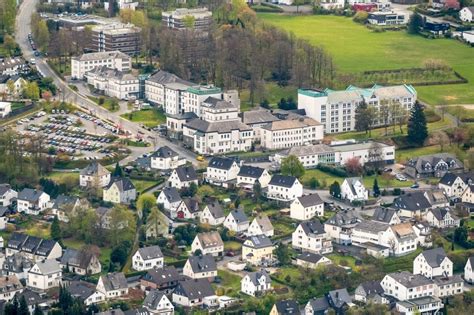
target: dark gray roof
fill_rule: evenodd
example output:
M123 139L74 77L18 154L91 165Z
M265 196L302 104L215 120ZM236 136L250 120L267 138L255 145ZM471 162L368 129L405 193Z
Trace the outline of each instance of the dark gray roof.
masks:
M193 300L198 299L202 299L209 296L215 295L214 291L211 286L211 285L207 279L188 279L179 282L177 287L174 292L175 294L187 297Z
M325 314L325 313L330 307L326 297L322 297L318 298L315 298L311 299L308 303L310 304L314 314Z
M272 114L269 110L263 109L257 109L259 110L255 110L244 112L242 114L242 119L243 123L250 125L255 124L261 124L268 123L279 120L277 117Z
M413 158L408 161L407 165L415 168L418 173L430 173L434 171L434 167L439 163L448 163L448 169L463 169L463 163L453 155L448 153L440 153L436 154L421 156Z
M110 171L109 171L103 166L96 161L94 161L85 168L81 170L80 175L93 176L91 175L102 174L110 174Z
M194 213L199 212L199 204L197 200L193 198L186 198L188 199L184 199L183 201L190 213Z
M52 240L47 240L43 239L37 249L35 254L41 256L48 256L49 254L57 243L56 241Z
M186 113L178 114L166 114L167 117L173 118L175 119L188 121L199 117L193 112L184 112Z
M448 213L450 214L453 219L457 219L457 217L453 214L451 212L449 207L444 207L442 208L435 208L430 210L431 213L439 220L444 220L444 219Z
M269 185L273 185L278 186L285 187L289 188L292 187L296 180L297 180L296 177L290 176L280 175L276 174L278 175L273 175L269 183Z
M225 170L230 170L230 169L235 161L233 159L221 157L213 157L209 162L208 167Z
M397 272L386 275L391 277L404 286L408 288L412 288L431 284L433 283L432 280L425 277L419 274L415 275L407 271L400 271L402 272Z
M305 195L297 198L302 205L305 208L317 205L324 203L323 201L317 193L312 193L314 194Z
M147 80L150 81L157 83L163 84L176 83L180 83L185 84L190 86L194 85L193 83L186 81L171 73L161 70L159 70L149 77Z
M472 257L469 257L468 261L470 262L471 268L474 268L474 256L470 256Z
M233 104L227 101L217 98L211 96L206 99L205 99L203 103L204 103L203 106L206 106L207 104L207 107L217 109L229 109L236 108Z
M215 219L221 218L225 216L221 205L216 201L213 202L208 204L207 205L207 206L210 212Z
M323 224L319 221L315 220L316 221L309 221L303 222L300 224L303 230L307 235L311 234L315 234L317 235L325 233Z
M27 239L28 237L28 235L21 233L14 232L10 237L10 238L7 244L7 248L10 248L20 250L21 248L21 247Z
M121 272L113 272L115 273L110 273L106 275L102 275L101 278L103 280L104 286L107 291L117 290L127 288L127 281L123 273Z
M381 285L380 281L366 281L362 283L361 282L360 286L368 297L376 295L380 295L384 294L384 291Z
M74 196L68 196L61 194L56 198L54 202L53 209L61 209L65 206L72 206L77 202L78 198Z
M258 285L258 279L265 277L266 281L266 283L270 283L271 281L271 279L268 273L263 269L262 270L254 272L248 273L248 275L251 281L254 285Z
M180 166L175 170L178 177L181 182L192 181L196 180L198 179L197 174L193 166Z
M2 268L5 271L16 273L23 273L24 270L29 270L34 265L33 261L25 257L23 254L19 253L15 253L15 254L6 257L4 262Z
M34 189L26 188L25 187L18 195L18 200L25 200L31 202L37 202L42 194L43 194L43 191Z
M279 315L280 315L301 314L299 308L299 306L296 300L283 300L275 303L275 305Z
M273 246L273 244L271 240L266 235L262 234L261 235L257 235L251 236L246 240L250 240L252 244L252 247L257 249L262 248Z
M147 274L145 274L143 278L147 281L152 282L160 286L164 284L167 284L181 280L185 277L184 276L180 274L174 266L167 266L161 269L155 269L149 270L148 269Z
M240 120L220 121L215 121L211 122L203 120L199 118L197 118L189 121L185 124L188 128L205 133L215 132L220 133L228 133L234 130L245 131L250 131L253 129L247 125L243 124Z
M171 203L177 202L182 200L177 189L174 187L164 187L162 191L166 197L167 200Z
M170 148L167 146L163 146L156 150L151 156L151 157L164 158L171 158L177 156L178 156L178 154Z
M372 217L372 220L378 221L380 222L389 223L393 217L396 213L396 210L387 208L376 208Z
M109 183L106 188L107 190L111 188L114 184L116 185L120 192L124 192L128 191L136 189L135 188L134 184L132 182L129 178L125 177L113 177Z
M46 299L44 298L39 294L38 293L26 288L21 293L19 292L15 294L19 301L23 298L24 296L27 303L27 305L31 306L38 305L42 303L46 302Z
M446 185L451 186L458 177L460 175L451 172L447 172L440 180L439 183Z
M90 297L91 295L95 293L96 289L96 286L88 282L82 281L72 281L68 284L70 285L67 287L68 292L75 298L77 298L83 301Z
M83 251L70 248L66 249L61 258L61 265L65 266L69 266L78 267L83 269L87 269L91 261L92 257L93 254L87 251Z
M217 269L217 265L215 261L213 256L206 254L207 255L197 256L192 256L188 258L188 262L189 262L193 272L196 273L207 272L216 271Z
M0 206L0 217L2 217L6 215L9 210L8 207L4 206Z
M337 308L342 308L345 304L349 304L353 302L346 288L342 288L344 289L334 290L329 292L328 294L328 298L330 302L330 304Z
M8 242L7 247L13 249L45 257L49 255L49 254L57 243L56 241L52 240L47 240L32 236L29 236L25 234L15 232L11 236Z
M150 246L137 249L140 255L144 260L149 259L163 258L163 255L159 246L157 245L153 245L155 246Z
M154 314L150 312L150 311L143 307L135 309L132 309L124 311L124 315L150 315ZM118 314L113 314L116 315Z
M0 184L0 196L2 196L6 193L11 189L11 186L8 184Z
M240 224L240 223L249 222L249 220L242 209L235 209L230 212L229 215L232 215L237 223Z
M319 254L309 252L305 252L297 256L297 259L305 261L311 263L317 263L325 256L323 256Z
M393 207L397 209L413 211L421 210L426 209L432 207L429 201L426 197L424 192L418 191L420 192L412 192L398 197L394 200Z
M443 260L447 257L446 253L442 247L437 247L439 248L436 248L424 251L422 254L425 258L427 262L431 267L435 268L440 266Z
M165 294L155 289L154 289L150 291L145 298L144 303L143 301L143 306L151 310L155 310L158 309L158 305L164 295Z
M265 169L258 167L251 166L247 165L243 165L240 169L238 176L248 177L257 179L260 178L265 170Z

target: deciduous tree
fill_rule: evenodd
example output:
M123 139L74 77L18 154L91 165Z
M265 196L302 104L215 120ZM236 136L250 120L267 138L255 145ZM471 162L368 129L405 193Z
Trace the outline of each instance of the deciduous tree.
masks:
M303 164L299 161L298 157L297 157L293 155L289 155L289 156L283 159L281 163L281 172L283 175L292 176L299 178L304 175L305 171Z

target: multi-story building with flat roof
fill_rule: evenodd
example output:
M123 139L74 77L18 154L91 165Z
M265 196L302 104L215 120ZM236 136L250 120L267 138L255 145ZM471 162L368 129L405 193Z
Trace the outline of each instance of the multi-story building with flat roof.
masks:
M99 52L108 51L118 51L133 56L140 53L141 45L140 39L141 35L141 28L135 26L131 24L113 23L111 24L94 26L92 30L92 43L91 48L95 51Z
M179 8L173 11L163 12L162 15L162 24L166 27L171 29L182 30L190 28L192 29L206 32L209 31L212 24L212 12L211 12L205 8L199 8L191 9L183 8Z

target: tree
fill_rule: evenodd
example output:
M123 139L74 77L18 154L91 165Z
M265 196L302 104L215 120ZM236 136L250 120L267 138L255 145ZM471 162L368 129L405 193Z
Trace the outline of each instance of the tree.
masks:
M410 117L408 123L408 139L410 142L419 146L422 146L428 136L428 132L426 119L425 115L424 110L420 103L417 101L412 109Z
M40 50L42 51L46 51L50 41L50 36L49 32L48 27L45 20L40 19L40 20L35 27L36 27L36 32L35 30L36 36L35 38L36 40Z
M183 18L183 23L186 28L190 29L194 29L195 23L195 17L191 15L188 15Z
M60 241L62 237L62 234L59 220L57 216L55 216L51 225L50 230L51 237L53 240Z
M126 240L132 239L136 231L136 221L133 214L130 210L125 207L121 205L116 205L112 210L110 216L110 229L108 232L108 241L114 246Z
M20 300L20 302L17 314L20 315L30 315L30 314L27 302L25 296L23 295Z
M123 171L121 167L118 162L117 162L115 166L115 168L112 174L112 177L122 177L123 175Z
M140 195L137 201L137 208L139 217L142 218L146 224L147 220L148 215L152 209L155 205L156 199L152 194L144 194Z
M380 189L378 183L377 178L375 178L373 184L373 195L374 197L378 197L380 194Z
M462 128L455 128L452 134L453 139L457 144L459 147L466 139L466 133L464 129Z
M390 115L391 113L390 108L391 110L391 106L390 102L386 101L382 101L380 105L378 116L379 116L379 122L380 120L383 124L385 129L385 135L389 134L388 133L388 128L390 120Z
M292 176L299 178L304 175L305 171L305 170L303 165L295 155L289 155L289 156L283 159L281 165L281 172L283 175Z
M440 152L444 152L444 149L445 145L449 143L449 138L446 134L446 133L442 131L437 131L439 132L435 132L432 136L432 140L437 144L440 146Z
M354 157L347 159L344 165L347 172L352 176L357 176L362 174L362 170L363 170L359 157Z
M319 187L320 185L319 181L314 177L312 177L309 182L309 184L310 188L315 189Z
M341 198L341 190L340 185L337 180L334 183L330 185L330 195L336 198Z
M34 82L28 82L24 85L23 90L23 97L27 99L35 100L35 101L39 99L40 95L40 90L36 82L32 81Z
M291 263L291 259L289 250L287 245L282 243L280 243L277 247L275 253L276 256L280 264L280 265L285 266L290 264Z
M262 188L260 183L259 180L256 180L253 186L253 189L254 199L257 203L259 201L262 195Z
M407 32L410 34L418 34L423 25L423 20L422 16L415 12L410 17L407 26Z
M366 135L368 132L371 137L371 130L375 123L377 117L377 113L375 109L371 106L369 107L365 101L362 101L356 109L355 112L355 129L358 131L365 131Z

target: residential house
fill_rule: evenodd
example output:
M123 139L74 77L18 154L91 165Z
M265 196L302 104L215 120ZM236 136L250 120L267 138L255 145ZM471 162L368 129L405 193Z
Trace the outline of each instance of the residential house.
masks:
M273 121L265 125L260 128L260 142L262 147L271 150L283 149L290 148L294 146L300 146L314 144L322 140L324 136L324 125L320 123L320 122L308 117L299 117L295 119L290 119Z
M151 290L146 296L144 301L143 306L153 314L168 315L174 315L174 306L165 294L157 290Z
M237 185L252 191L257 180L262 188L267 187L269 182L270 182L271 176L266 169L261 168L247 165L242 165L239 172L237 175Z
M329 219L324 223L324 230L332 240L333 239L336 243L344 245L350 245L352 242L352 229L362 220L355 211L351 210L344 210L336 213Z
M386 295L391 296L401 301L411 300L417 298L429 296L433 296L435 292L435 286L434 281L419 274L413 274L407 271L401 271L387 274L380 283Z
M461 197L466 189L470 184L474 183L474 172L464 173L457 173L447 172L440 180L438 184L439 189L440 189L450 198L461 198Z
M376 257L384 257L389 255L391 246L393 242L391 235L391 226L388 224L376 221L365 221L365 220L358 223L352 230L352 243L357 244L362 247L367 248L367 253L372 255L372 254Z
M11 205L12 201L18 197L18 193L14 190L13 190L9 184L0 184L0 206L7 207Z
M427 212L426 216L426 220L430 225L434 227L441 228L460 227L460 220L457 216L452 213L453 212L450 207L444 207L442 208L437 208L431 209Z
M289 202L294 200L299 197L303 196L303 187L297 178L292 176L278 175L273 175L268 185L267 198L272 199Z
M440 299L432 296L424 296L426 297L421 297L408 300L397 301L395 307L396 311L401 314L410 315L420 314L418 313L422 312L425 314L436 314L445 306Z
M329 235L325 230L325 228L319 221L315 220L316 221L307 221L300 223L296 229L292 234L292 246L293 248L302 250L304 252L310 252L320 254L332 253L333 249L331 239Z
M364 201L368 200L368 191L365 187L360 177L353 177L351 178L346 178L343 182L341 186L341 198L350 201L348 202L359 201Z
M220 235L218 231L208 232L198 233L194 239L191 245L191 250L194 254L199 249L202 255L222 256L224 249L224 244Z
M80 175L80 187L90 187L95 188L104 187L108 185L111 179L111 173L104 167L100 164L98 162L94 161L85 168L81 170Z
M336 314L339 315L345 314L347 309L348 309L353 306L352 299L349 294L346 288L337 290L330 291L327 295L326 293L326 297L330 306L334 309Z
M370 12L368 16L367 22L370 24L379 26L394 25L401 25L405 24L409 21L408 20L405 15L405 14L392 11L377 11L373 12Z
M423 247L427 248L432 246L432 229L428 223L423 221L421 222L416 222L413 226L412 228L416 235L417 239L417 244Z
M69 222L71 216L73 216L78 208L82 206L87 207L88 203L86 199L82 200L77 197L73 196L69 196L61 194L54 200L52 208L52 214L57 216L59 221L64 222Z
M178 207L182 202L182 200L179 193L177 189L173 187L164 187L160 193L157 198L157 205L162 204L164 209L170 212L175 212Z
M322 255L310 252L303 252L303 253L297 256L296 259L295 264L302 267L306 268L315 269L319 267L320 266L324 266L332 264L332 261L326 257Z
M188 188L192 184L198 185L198 179L197 174L193 166L191 165L189 166L179 166L175 169L173 171L170 176L168 180L168 185L175 188L179 189Z
M389 233L386 238L386 243L390 248L391 253L396 256L400 256L416 251L418 240L416 235L411 224L407 222L390 226Z
M434 35L435 36L440 36L440 37L448 33L450 29L451 25L451 24L447 22L443 23L444 22L425 21L423 25L423 30L424 32L428 32Z
M26 257L20 253L15 253L15 254L5 257L4 261L2 265L2 269L1 271L3 275L12 275L16 276L19 280L26 280L28 277L28 272L34 264L34 262Z
M161 269L154 269L148 270L146 274L140 279L140 286L142 291L158 290L167 294L171 293L175 288L178 284L178 282L184 279L184 276L179 273L177 269L173 266L166 266Z
M242 246L242 260L256 266L271 264L274 260L273 255L274 245L270 239L266 235L262 234L248 237L244 242Z
M318 298L314 298L308 301L306 305L302 314L307 315L325 315L329 312L330 306L326 296L325 296Z
M134 270L141 271L152 269L156 269L163 268L164 264L164 257L159 246L155 244L154 246L150 246L139 248L132 257L132 267Z
M248 235L246 236L260 235L264 234L268 237L272 237L274 234L274 229L268 216L260 214L256 216L250 225L246 233Z
M237 176L240 170L240 168L237 164L235 160L227 158L219 157L213 157L209 162L207 168L205 176L206 180L211 183L219 185L225 185L229 182L237 179Z
M83 79L86 73L96 68L105 66L111 69L115 69L119 71L126 72L131 70L132 66L131 57L125 54L118 51L111 51L107 52L99 52L87 53L80 56L71 58L71 77L78 79Z
M432 279L439 276L448 277L453 276L453 265L452 261L448 258L443 248L441 247L428 250L426 250L418 255L413 262L413 274L420 274L428 278Z
M402 223L400 218L397 214L396 210L388 208L384 208L380 207L375 209L374 213L371 219L374 221L385 223L391 225L398 224Z
M23 72L28 70L28 66L24 59L20 57L3 58L3 55L0 61L0 75L5 75L14 76L22 73Z
M6 226L6 225L8 221L7 212L8 214L8 208L4 206L0 206L0 230L5 230Z
M103 200L107 202L117 203L124 204L129 204L134 201L135 201L137 197L137 193L136 189L134 185L130 179L126 177L120 178L112 178L108 185L103 189Z
M218 201L214 201L212 202L207 204L203 211L201 212L200 221L203 224L208 224L212 226L215 226L223 224L225 220L225 217L224 212L221 205L220 205Z
M470 284L474 283L474 256L470 256L472 257L469 257L466 263L464 270L464 280Z
M470 184L465 190L461 197L462 202L465 203L470 204L474 204L474 184Z
M275 303L272 308L270 312L270 315L299 315L301 314L298 303L296 300L292 300L288 299L289 300L282 300Z
M474 6L468 6L470 7L465 7L460 10L459 13L459 19L465 22L470 22L474 21Z
M17 202L17 208L18 212L23 212L27 214L34 215L38 215L47 208L49 207L50 201L50 196L46 193L40 190L32 189L28 188L24 188L21 192L18 193Z
M171 170L183 165L186 164L186 160L180 157L178 153L177 153L167 146L163 146L157 150L150 156L151 160L151 168L161 170Z
M53 259L46 259L48 260L37 261L33 267L28 271L27 286L34 290L45 291L54 288L58 287L61 283L62 275L62 270L60 266L59 262Z
M200 279L204 278L206 279L213 280L217 275L217 265L215 261L213 255L208 255L194 256L190 256L185 264L183 268L183 275L193 279Z
M232 231L239 233L245 232L249 227L250 223L249 220L242 209L235 209L230 212L227 216L223 224L224 226L225 227Z
M214 291L211 285L207 279L188 279L179 282L177 286L172 295L172 303L186 307L197 307L204 304L205 300L209 299L215 295Z
M98 281L96 289L100 292L104 294L106 299L113 299L118 298L124 296L128 294L128 285L125 276L122 272L112 272L114 273L109 273L105 275L101 275Z
M104 293L97 291L95 285L91 283L83 281L70 281L67 286L67 290L73 298L78 299L83 302L86 306L90 306L90 305L102 303L106 301L106 297Z
M441 298L462 294L464 291L464 281L461 275L454 275L452 276L441 276L433 278L435 285L435 291L434 296Z
M12 300L17 293L21 293L23 290L23 286L19 280L15 275L9 275L5 276L0 276L0 301L4 301L8 302Z
M290 218L303 221L305 220L309 220L316 216L320 217L324 216L324 203L318 194L314 193L314 194L305 195L297 198L291 203L290 208Z
M439 153L437 154L427 155L423 156L415 157L409 160L406 165L405 172L407 174L413 178L442 177L448 172L460 173L464 170L464 166L462 162L453 155L448 153Z
M388 304L389 302L387 298L385 297L384 290L381 285L380 281L365 281L359 285L356 289L355 293L354 300L364 303L383 304Z
M18 301L20 301L24 298L26 301L27 307L28 305L29 314L33 314L37 307L38 308L43 309L49 307L50 303L48 302L47 298L32 290L28 288L26 288L20 293L15 294L15 298L16 297Z
M62 255L62 248L59 243L53 240L48 240L20 233L15 232L11 234L11 235L6 247L6 256L10 256L16 253L22 253L26 257L31 260L36 261L47 259L59 259Z
M83 250L78 250L70 248L67 248L61 258L60 263L61 268L69 271L79 275L90 275L97 274L101 272L101 264L98 257L93 253L89 251Z
M416 192L411 192L398 197L394 201L392 207L398 211L398 215L402 217L413 218L417 217L419 218L423 218L429 210L435 207L442 207L449 206L449 202L441 191L414 191Z
M272 288L270 275L266 271L262 269L262 270L254 272L248 273L241 279L241 292L248 295L253 296L257 296L271 290Z

